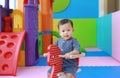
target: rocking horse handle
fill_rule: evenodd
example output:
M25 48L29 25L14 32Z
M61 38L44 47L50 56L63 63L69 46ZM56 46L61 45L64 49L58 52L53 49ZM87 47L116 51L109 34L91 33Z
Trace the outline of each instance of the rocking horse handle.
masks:
M75 59L80 57L84 57L85 55L85 53L81 53L81 54L74 55L70 55L70 59ZM60 55L58 56L64 58L66 56L64 55Z
M84 57L85 55L85 53L80 53L82 54L74 55L70 55L70 59L76 59L74 58ZM64 55L60 55L58 56L64 58L66 56ZM46 53L42 56L46 57L48 54L49 53Z

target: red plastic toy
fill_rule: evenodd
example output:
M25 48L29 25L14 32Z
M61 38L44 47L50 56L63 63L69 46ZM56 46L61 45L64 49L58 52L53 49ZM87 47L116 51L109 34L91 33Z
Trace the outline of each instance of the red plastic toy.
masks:
M48 56L47 61L49 66L53 66L51 67L53 68L51 73L50 78L58 78L57 74L62 72L62 58L57 55L61 55L61 52L58 46L54 45L49 45L48 48Z
M5 32L1 32L0 35L0 75L16 75L16 71L18 62L18 58L20 50L22 43L23 37L24 39L25 32L26 31L22 32L16 33L18 32L14 33L16 32L8 32L10 33Z
M50 77L51 78L57 78L61 77L64 78L65 76L65 75L62 71L62 58L64 58L64 55L61 55L61 52L58 46L56 45L49 45L48 48L48 55L47 53L48 58L47 59L48 65L53 67L52 70ZM85 56L85 53L80 53L82 54L75 55L71 55L71 59L76 59L78 64L79 64L79 57L81 57ZM76 78L76 74L74 77ZM58 75L59 75L59 76L58 77Z
M3 32L12 32L12 27L10 25L12 21L12 18L10 17L4 17L3 20L4 18L4 23Z

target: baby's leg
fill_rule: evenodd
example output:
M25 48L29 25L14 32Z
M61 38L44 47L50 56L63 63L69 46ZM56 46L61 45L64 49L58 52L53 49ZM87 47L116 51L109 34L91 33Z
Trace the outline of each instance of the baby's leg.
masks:
M46 78L50 78L50 73L48 73L48 77Z
M50 78L51 70L52 72L52 67L48 70L47 75L48 77L46 78Z
M64 74L65 72L66 78L75 78L76 73L78 68L73 66L68 67L70 66L66 67L64 67L63 70Z

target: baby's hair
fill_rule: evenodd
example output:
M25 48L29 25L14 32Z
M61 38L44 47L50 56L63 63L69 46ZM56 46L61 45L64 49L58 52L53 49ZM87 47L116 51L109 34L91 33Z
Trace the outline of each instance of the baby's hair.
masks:
M59 21L58 25L58 30L59 28L59 26L62 25L67 24L65 23L70 23L73 28L73 22L69 19L63 19Z

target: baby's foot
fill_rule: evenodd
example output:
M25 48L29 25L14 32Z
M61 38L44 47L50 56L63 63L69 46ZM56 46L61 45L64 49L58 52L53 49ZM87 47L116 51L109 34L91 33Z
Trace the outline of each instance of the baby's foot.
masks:
M78 67L77 72L81 72L82 71L80 67L79 69Z

